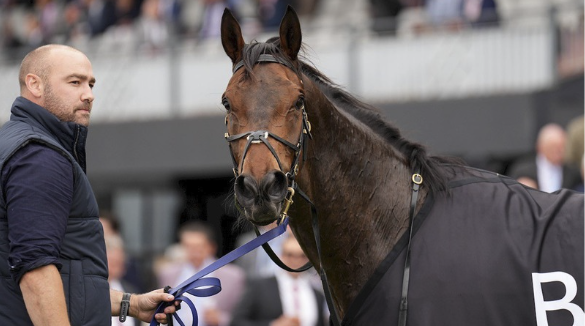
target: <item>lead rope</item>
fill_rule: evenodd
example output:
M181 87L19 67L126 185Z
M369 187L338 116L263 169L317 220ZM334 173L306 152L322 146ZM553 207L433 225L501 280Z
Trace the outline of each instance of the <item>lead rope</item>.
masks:
M156 320L154 315L163 312L165 307L172 305L174 301L179 301L188 305L192 313L193 326L198 326L198 314L195 306L190 298L184 294L189 294L198 297L206 297L214 295L221 291L221 283L219 279L214 277L205 277L207 275L255 249L286 232L288 221L288 216L284 215L279 221L280 222L278 226L247 243L237 248L220 258L174 288L168 289L164 291L174 296L175 300L171 303L161 302L156 309L149 326L155 326L160 325ZM180 326L186 326L175 312L171 318L174 317Z
M422 176L421 176L418 171L412 175L412 192L410 209L409 214L410 220L409 235L404 268L402 291L402 295L400 303L398 326L406 326L408 306L408 292L410 273L410 262L411 242L413 234L414 224L414 214L418 197L419 190L423 180Z

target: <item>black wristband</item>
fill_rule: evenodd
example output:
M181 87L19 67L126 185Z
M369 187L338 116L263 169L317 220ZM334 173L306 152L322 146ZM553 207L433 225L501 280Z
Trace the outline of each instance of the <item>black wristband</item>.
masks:
M130 305L130 300L131 294L129 293L124 293L122 299L120 308L119 321L124 323L127 317Z

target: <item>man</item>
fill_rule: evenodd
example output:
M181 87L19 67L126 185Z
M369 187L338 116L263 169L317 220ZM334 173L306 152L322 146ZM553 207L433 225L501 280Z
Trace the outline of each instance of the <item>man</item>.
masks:
M324 295L313 287L311 277L307 272L295 273L278 270L274 276L262 278L250 278L243 296L234 311L231 326L325 326L327 317ZM294 236L290 235L283 235L284 239L282 243L281 260L291 268L298 268L304 265L308 260Z
M216 260L217 244L213 230L201 222L190 221L183 224L179 230L180 247L185 255L184 263L170 265L160 271L159 278L160 284L175 287L211 264ZM188 294L197 309L199 326L225 326L229 325L233 308L241 296L244 287L245 273L240 267L233 264L228 264L206 276L218 278L221 283L222 291L212 297L194 297ZM177 313L186 326L193 324L191 310L183 309Z
M562 127L556 124L551 123L546 125L540 129L536 142L536 156L533 156L521 159L510 167L509 175L525 185L547 192L553 192L562 188L573 189L579 182L579 173L563 162L566 143L566 133Z
M92 91L95 81L90 60L80 51L61 45L47 45L33 50L23 59L19 73L20 95L13 103L10 120L0 130L0 260L0 325L110 326L111 316L121 314L121 302L128 300L128 294L109 289L105 246L102 227L98 219L97 203L85 173L85 143L94 96ZM128 315L148 322L161 301L171 302L174 298L160 290L130 296ZM165 313L155 316L161 322L166 321ZM164 312L171 313L175 311L174 307L167 307Z

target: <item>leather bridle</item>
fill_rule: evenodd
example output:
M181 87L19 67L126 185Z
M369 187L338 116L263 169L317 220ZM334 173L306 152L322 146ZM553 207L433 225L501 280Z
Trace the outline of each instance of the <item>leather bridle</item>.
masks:
M231 136L226 131L225 138L228 142L230 149L230 153L234 167L234 173L235 177L239 176L240 172L243 167L244 161L251 144L264 143L269 149L279 165L279 169L283 172L282 164L277 154L272 145L268 142L268 138L271 137L282 144L288 147L294 151L294 159L291 165L290 170L286 175L289 181L293 181L298 171L298 163L300 151L303 150L303 160L306 159L306 137L312 139L311 130L304 103L300 109L302 113L302 120L301 129L298 141L296 145L269 131L263 130L251 131ZM278 58L270 54L261 54L256 63L280 63L293 71L297 71L290 62ZM247 141L240 164L236 160L230 143L246 137ZM232 70L234 74L245 65L243 60L235 64ZM227 115L225 121L226 127L228 122Z
M270 151L278 164L280 171L286 174L288 185L287 194L284 199L283 208L280 213L279 224L288 216L288 211L293 202L291 198L295 195L295 190L302 193L298 188L295 178L299 170L299 164L300 152L303 151L303 162L306 158L306 154L307 138L312 139L310 123L308 119L304 103L298 110L301 110L302 118L301 128L297 143L294 144L279 136L267 130L263 130L249 131L231 136L226 132L224 136L228 143L233 165L233 172L236 179L241 173L245 159L252 144L264 144ZM273 139L287 147L294 152L294 158L291 164L289 171L285 172L281 161L274 148L268 140L269 138ZM263 247L272 260L281 268L290 272L301 272L309 269L313 266L310 262L297 269L292 269L281 261L268 244L264 244ZM257 61L260 63L279 63L284 65L294 71L293 65L283 60L278 59L272 55L262 54ZM237 161L233 152L232 143L245 138L247 140L240 163ZM242 60L234 66L233 73L245 65ZM256 226L254 226L255 233L259 236L260 232ZM237 197L235 201L237 207L239 207ZM225 123L227 127L228 120L226 115Z

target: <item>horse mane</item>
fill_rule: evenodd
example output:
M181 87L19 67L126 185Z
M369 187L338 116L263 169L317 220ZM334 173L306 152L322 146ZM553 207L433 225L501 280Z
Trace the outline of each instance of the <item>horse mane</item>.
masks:
M351 115L366 125L370 127L372 131L382 136L386 141L400 152L406 159L406 164L413 170L418 168L424 179L424 185L433 193L445 190L447 183L447 170L439 168L439 164L462 164L461 160L437 156L430 156L423 145L403 138L398 128L394 127L382 117L378 109L359 100L336 84L314 67L308 64L305 57L301 54L297 64L291 61L280 49L280 41L278 37L272 37L264 43L253 41L245 46L242 55L245 71L242 78L253 78L253 67L259 60L261 54L270 54L279 60L286 62L296 69L295 73L300 76L302 73L311 79L331 102L336 107Z

